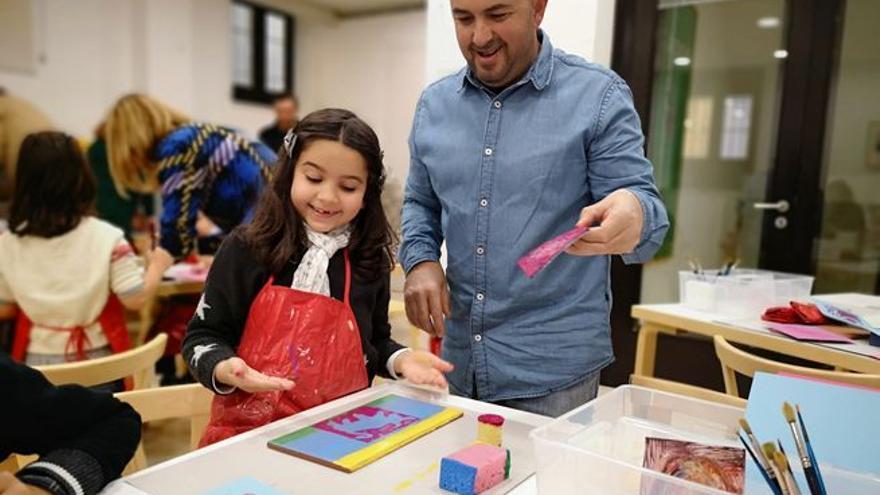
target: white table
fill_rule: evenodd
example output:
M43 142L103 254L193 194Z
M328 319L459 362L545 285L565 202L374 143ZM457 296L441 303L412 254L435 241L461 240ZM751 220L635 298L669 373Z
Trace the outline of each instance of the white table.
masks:
M429 493L449 493L440 490L437 482L440 458L476 440L476 415L495 412L505 417L504 446L511 450L511 477L488 494L511 493L518 495L529 495L538 493L534 476L534 452L528 433L531 429L549 422L550 418L468 399L424 390L397 383L389 383L368 389L154 466L117 481L104 489L103 495L198 495L244 476L251 476L286 493L303 494L345 493L372 494L398 493L402 495ZM343 473L296 457L271 450L266 445L267 441L390 393L415 398L460 409L465 413L463 417L351 474Z

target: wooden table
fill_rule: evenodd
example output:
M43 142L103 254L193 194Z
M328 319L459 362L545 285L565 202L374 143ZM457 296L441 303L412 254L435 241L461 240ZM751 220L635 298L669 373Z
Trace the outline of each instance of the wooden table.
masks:
M678 335L689 334L700 335L710 338L717 334L731 342L759 348L824 364L840 369L880 375L880 348L870 346L864 341L848 344L822 344L801 342L771 332L762 326L760 319L725 319L718 315L689 309L680 304L633 305L631 316L640 321L636 352L634 375L654 376L657 342L659 334ZM844 295L816 296L838 305L848 300Z

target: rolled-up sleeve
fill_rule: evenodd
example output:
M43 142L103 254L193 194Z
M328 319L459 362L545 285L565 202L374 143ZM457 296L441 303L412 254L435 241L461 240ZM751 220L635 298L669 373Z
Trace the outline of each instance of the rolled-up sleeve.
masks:
M622 256L625 263L630 264L647 262L659 250L669 226L667 212L654 181L652 164L644 155L644 139L638 115L634 107L631 93L625 82L619 78L613 80L605 93L588 148L588 175L595 202L600 200L618 189L627 189L635 195L643 211L643 224L639 242L633 251Z
M424 261L437 261L440 257L440 246L442 242L441 214L442 207L433 186L426 167L420 156L417 144L417 135L420 121L424 116L423 100L420 100L415 116L409 142L411 160L404 198L401 219L402 241L399 253L399 259L406 273L416 265Z

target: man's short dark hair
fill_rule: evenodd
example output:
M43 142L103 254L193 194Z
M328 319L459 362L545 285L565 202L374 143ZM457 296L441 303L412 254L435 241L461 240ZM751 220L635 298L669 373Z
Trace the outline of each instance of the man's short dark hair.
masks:
M284 93L280 94L273 99L273 104L282 101L290 99L298 106L299 102L297 96L293 92L289 93Z

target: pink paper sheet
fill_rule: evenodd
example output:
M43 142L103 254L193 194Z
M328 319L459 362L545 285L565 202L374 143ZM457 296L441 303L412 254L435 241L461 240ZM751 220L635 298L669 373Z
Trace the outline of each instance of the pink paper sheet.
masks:
M550 240L543 243L518 260L517 264L529 278L533 277L542 269L574 243L589 229L586 227L576 227Z
M846 343L852 342L849 338L816 326L793 324L787 324L767 322L764 324L773 331L798 340L819 342Z

